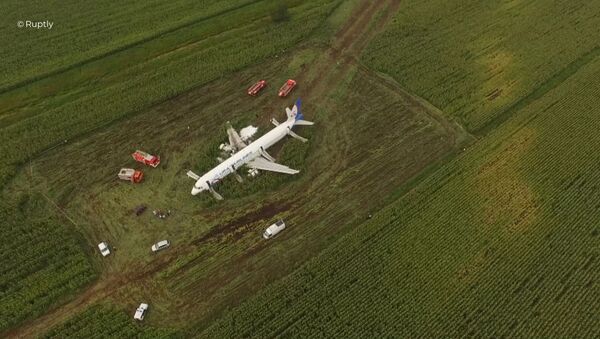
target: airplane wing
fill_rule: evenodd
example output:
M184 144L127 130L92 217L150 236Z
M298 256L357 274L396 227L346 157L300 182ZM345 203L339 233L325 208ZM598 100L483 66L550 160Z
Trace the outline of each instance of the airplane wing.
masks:
M271 162L261 157L258 157L246 163L250 167L259 170L271 171L276 172L287 174L295 174L299 173L299 171L280 164L274 163L276 162Z
M227 132L229 140L230 146L233 147L236 152L242 149L247 146L241 138L237 132L231 125L228 121L227 126Z

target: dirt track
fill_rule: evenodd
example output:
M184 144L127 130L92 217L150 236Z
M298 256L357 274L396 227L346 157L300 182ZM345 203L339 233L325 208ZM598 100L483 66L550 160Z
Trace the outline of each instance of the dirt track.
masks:
M360 71L368 73L371 77L380 77L375 73L360 65L357 60L362 50L373 36L382 29L398 9L400 4L399 0L387 0L383 1L362 1L353 12L351 17L335 36L332 44L315 64L317 77L313 79L297 79L309 90L304 94L309 98L317 93L321 95L327 90L332 88L354 68L358 67ZM190 249L190 247L171 252L161 260L119 275L100 279L70 301L55 308L37 319L27 322L22 326L5 334L9 337L35 337L74 314L81 311L90 305L113 295L124 286L133 282L139 283L150 278L156 273ZM219 236L219 229L200 239L205 242L208 236ZM230 227L239 226L242 220ZM386 10L383 15L378 15L382 10ZM389 86L396 86L385 80ZM260 247L251 251L259 251ZM409 95L402 90L403 95Z

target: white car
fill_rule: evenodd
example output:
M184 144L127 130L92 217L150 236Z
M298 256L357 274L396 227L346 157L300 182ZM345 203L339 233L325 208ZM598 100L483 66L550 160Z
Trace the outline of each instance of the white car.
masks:
M143 320L146 313L148 309L148 304L144 303L141 303L139 307L137 308L135 313L134 315L134 319L141 321Z
M286 226L283 220L278 221L267 228L264 233L263 236L264 239L268 239L274 236L284 229L285 229Z
M102 242L98 244L98 247L101 253L104 257L110 254L110 251L106 242Z
M153 245L152 246L152 251L155 252L159 251L166 248L170 246L170 242L167 240L162 240Z

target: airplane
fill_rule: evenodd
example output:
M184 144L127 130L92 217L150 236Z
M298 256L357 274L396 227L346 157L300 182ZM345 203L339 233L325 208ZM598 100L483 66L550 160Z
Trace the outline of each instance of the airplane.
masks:
M230 174L234 174L237 180L241 182L242 178L236 171L245 165L252 170L257 170L270 171L293 175L299 173L299 171L277 163L273 157L267 153L267 149L288 135L303 142L307 142L308 140L298 135L292 131L292 127L298 125L312 125L315 123L305 120L300 108L302 100L298 99L292 109L286 107L287 121L280 123L272 117L271 121L276 127L248 145L242 139L229 123L227 123L227 131L229 142L227 149L231 151L232 155L225 160L218 158L220 164L201 176L191 171L186 172L188 176L197 181L192 189L191 194L196 195L201 192L205 191L209 191L216 200L223 200L223 197L214 189L214 185Z

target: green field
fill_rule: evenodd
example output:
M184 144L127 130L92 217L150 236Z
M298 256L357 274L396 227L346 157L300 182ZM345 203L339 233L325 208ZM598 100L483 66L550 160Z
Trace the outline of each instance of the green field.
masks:
M79 137L45 151L27 163L4 190L5 196L44 194L49 201L45 212L57 215L68 227L77 229L86 239L84 250L94 257L93 264L101 269L101 276L81 294L51 311L47 321L54 324L87 306L106 299L126 310L134 309L141 300L151 300L152 312L147 321L158 325L203 326L222 312L271 281L284 276L383 204L389 192L453 151L466 137L458 126L441 118L424 103L404 92L400 93L388 79L384 86L376 75L360 69L349 60L342 64L330 52L329 41L334 33L343 42L335 48L348 50L362 47L377 27L355 25L342 29L354 11L355 1L336 6L326 4L314 8L304 2L297 15L290 7L291 21L276 29L294 33L288 28L312 13L327 13L309 38L292 53L288 52L204 86L199 81L194 88L174 98L135 112L104 127L91 129L66 128L74 121L61 120L55 129L61 133L84 133ZM244 95L245 88L261 76L276 84L291 76L302 82L296 94L305 98L305 115L318 122L319 129L303 129L298 132L312 141L307 144L287 142L274 152L281 162L306 172L298 178L266 174L241 185L232 180L220 184L219 191L228 199L221 205L205 195L193 200L189 194L191 183L184 173L189 169L202 171L214 165L218 143L223 142L225 121L230 120L238 128L247 123L257 123L264 132L272 115L281 120L283 107L294 100L282 100L271 94L252 99ZM159 169L148 171L145 182L137 187L116 181L116 172L122 166L135 166L129 154L138 147L160 154L163 160ZM297 226L273 244L258 241L265 224L278 217L284 217ZM168 220L157 220L149 213L137 219L130 211L141 202L153 208L171 209L174 215ZM149 245L166 236L174 243L173 249L157 257L149 256ZM95 244L106 240L116 249L109 260L99 260ZM128 106L113 92L113 101L96 109L104 113ZM34 118L48 114L41 111L33 117L21 116L3 130L22 128ZM391 132L365 136L365 128L383 130L391 123L397 125ZM77 85L72 77L62 73L55 76L70 82L57 89L61 91ZM109 56L80 67L84 73L96 63L117 62ZM364 6L373 17L387 6ZM81 115L81 124L98 125L91 115ZM38 334L46 328L43 321L29 324ZM359 177L370 189L359 191L353 184ZM102 93L91 91L82 100L98 100ZM372 115L356 119L367 102ZM169 71L177 72L186 67L168 62ZM399 175L389 178L386 171L394 167ZM347 200L336 199L340 190L346 192ZM385 143L391 135L399 135L397 142ZM134 87L141 92L152 86L144 84ZM79 99L75 97L63 100L68 105ZM39 133L44 138L57 139L49 133ZM137 48L119 53L139 54ZM120 86L121 77L108 78ZM276 254L281 259L274 263L269 258ZM10 95L22 95L28 91L13 91ZM372 195L370 201L363 201L363 195ZM403 150L390 157L395 147ZM107 115L105 119L114 119L118 115ZM315 94L327 89L328 95ZM308 25L297 28L310 31ZM333 146L318 149L319 144ZM369 151L360 146L367 143Z
M141 300L151 300L153 308L146 321L162 326L203 327L224 310L238 304L240 299L259 290L270 282L284 276L316 252L324 248L379 207L398 184L406 181L453 150L459 130L454 124L443 124L427 115L427 109L379 84L369 75L354 69L343 78L344 84L337 93L318 101L323 104L318 112L312 111L317 103L305 102L305 114L318 122L319 128L297 132L312 139L308 145L288 141L276 154L282 162L301 169L305 174L298 178L265 174L241 185L234 180L225 181L218 189L227 199L218 205L208 196L190 199L189 191L192 183L185 175L185 170L215 164L214 158L200 157L203 162L189 162L197 154L211 154L224 136L224 123L227 119L255 120L261 106L275 106L279 98L260 98L258 104L243 96L235 100L199 95L205 88L185 94L177 104L167 103L91 137L48 153L32 163L32 171L16 178L12 190L22 190L27 186L44 191L77 223L90 242L90 252L98 241L106 240L118 249L113 257L98 264L103 267L103 276L93 288L92 302L108 299L126 310L134 309ZM126 148L133 143L166 155L159 169L147 171L147 180L138 187L115 181L115 168L133 163L127 151L115 157L109 150ZM260 239L265 224L282 216L291 226L276 242L268 243ZM171 209L173 216L167 220L158 220L149 213L136 218L130 210L141 202L153 208ZM162 238L170 239L174 248L152 257L148 246ZM389 132L366 136L360 132L367 126L383 130L389 122L395 125L391 135L397 137L397 142L385 143L390 137ZM295 57L268 64L275 74L295 65ZM222 89L235 87L240 76L246 78L246 74L236 75L210 88ZM346 116L358 114L363 105L369 105L371 115L363 117L360 124ZM154 131L166 111L172 114L162 122L171 128ZM316 149L316 143L335 145L341 140L346 144L342 147ZM359 144L371 145L371 151L351 152ZM261 128L265 128L270 112L261 112ZM84 159L96 158L106 166L100 167ZM242 103L257 107L245 113ZM357 179L369 189L358 190ZM336 199L340 191L347 197L343 200ZM207 116L212 116L213 125L207 124ZM394 148L402 148L402 152L393 153ZM262 65L248 72L258 72ZM395 176L387 175L394 168ZM63 174L50 177L47 173ZM152 135L151 142L143 141ZM197 107L204 107L199 115Z
M438 0L416 1L403 1L401 9L385 32L372 41L364 56L365 62L376 70L390 74L402 85L431 102L446 113L459 119L472 132L496 126L528 100L531 93L563 78L586 61L599 55L597 36L600 32L600 3L568 0L550 1L545 0L529 1L488 1Z
M65 294L76 290L83 285L93 280L95 273L83 251L80 236L72 233L72 229L64 227L60 220L47 214L47 202L41 194L21 195L13 201L4 200L0 205L0 218L3 222L0 228L0 237L5 240L0 249L2 260L0 279L0 305L0 329L5 329L18 323L28 317L41 315L48 307Z
M516 59L505 66L520 70L513 75L529 85L505 99L506 103L495 108L485 99L465 95L477 95L478 90L496 82L493 86L510 86L512 80L480 75L472 59L453 56L466 46L463 40L471 36L484 37L491 27L509 29L513 34L502 33L504 46L532 47L521 40L523 31L536 32L533 26L544 21L546 1L512 4L538 8L539 19L512 21L497 15L490 21L490 12L500 14L495 7L451 4L429 7L422 3L406 3L390 28L373 42L364 57L367 62L392 75L409 89L430 98L449 114L459 116L472 129L486 128L486 136L429 176L401 197L297 271L278 282L214 324L201 336L206 337L311 337L391 337L596 337L600 334L598 270L600 200L596 150L600 141L597 96L599 86L600 59L587 52L594 44L578 46L555 58L533 50L518 55L527 62L556 62L569 55L583 55L578 59L525 71ZM569 45L586 41L564 35L571 28L562 26L545 34L544 39ZM490 26L481 25L465 36L456 25L466 12ZM573 15L570 6L585 9L587 4L569 2L551 9L557 15ZM592 29L598 11L591 11L577 24ZM391 41L416 44L413 49ZM462 43L451 45L448 35ZM502 76L512 76L509 71L497 71ZM454 9L449 17L446 5ZM427 20L435 20L436 25L426 24ZM551 78L537 80L542 74Z
M181 338L182 334L172 329L159 329L151 327L146 327L139 324L134 324L127 314L111 307L102 305L96 305L88 309L60 325L54 328L43 336L45 338L63 338L67 337L72 338L106 337L117 338L130 338L134 337L147 338Z
M166 3L155 0L131 3L126 6L119 6L110 1L103 0L95 2L95 6L76 1L65 1L58 7L43 1L35 0L24 3L20 1L4 1L0 6L4 21L11 24L3 27L3 33L0 37L3 46L12 46L2 50L0 56L3 60L0 71L3 76L0 85L2 92L63 72L111 55L161 36L217 18L223 14L251 6L258 1L242 0L197 1L185 0L177 0ZM53 29L41 32L23 29L15 30L18 21L25 20L40 21L49 20L54 23ZM78 13L78 17L71 14Z
M113 10L106 6L104 15L96 16L94 20L111 19L102 23L108 29L98 34L92 24L84 31L74 28L83 25L76 20L47 32L19 30L11 25L11 34L3 35L6 44L17 46L3 59L2 70L6 75L4 89L0 94L0 182L6 183L15 178L17 168L31 177L36 174L33 162L26 162L54 150L60 150L75 137L91 133L119 119L139 114L144 108L165 100L185 90L203 85L233 71L276 55L317 29L327 34L328 24L324 21L340 1L306 2L288 1L290 20L272 24L270 15L277 4L271 1L227 1L200 4L189 2L171 3L172 8L156 7L145 16L139 17L140 22L152 21L160 17L166 20L151 30L130 22L127 15L109 15ZM43 174L67 182L56 197L48 187L33 191L27 182L22 189L11 189L9 184L2 192L2 199L9 210L27 201L36 201L36 214L50 219L42 223L10 212L5 220L7 236L15 239L15 244L2 243L2 253L14 252L22 242L31 241L50 228L48 236L39 240L21 257L7 258L6 270L21 265L34 265L15 276L6 275L7 283L22 279L3 295L0 304L7 310L0 319L0 332L23 320L39 315L55 302L65 300L96 276L84 254L96 254L97 237L91 236L103 231L90 229L82 220L71 218L63 208L72 193L85 186L90 178L88 173L72 171L71 163L89 162L90 158L67 159L62 155L57 163L58 171ZM62 14L66 11L47 4L46 10L35 13L51 16L59 23L67 21ZM63 267L73 263L73 271L38 270L42 262ZM121 157L115 168L99 167L110 172L110 182L122 164ZM22 7L20 2L2 4L7 7L18 5L22 13L32 13L32 8ZM175 14L189 10L191 6L199 6L188 19ZM133 3L123 14L139 12L141 3ZM114 152L113 144L101 149L90 148L103 154ZM80 40L60 39L62 45L56 45L54 41L63 36L77 35ZM25 282L32 293L21 296L17 293ZM61 51L59 56L46 52L52 47ZM112 26L130 25L131 30L116 29ZM24 58L21 52L26 48L34 50ZM127 158L132 146L129 142L123 155ZM88 3L79 13L93 10ZM7 11L7 23L16 12ZM73 280L74 271L81 275ZM238 53L229 53L234 46ZM56 246L56 253L47 250ZM79 179L83 185L74 186ZM110 44L101 43L110 39Z
M598 107L600 59L596 59L544 96L518 112L501 127L438 170L402 197L323 252L315 259L218 322L202 335L206 337L337 336L383 337L394 335L405 337L467 336L480 337L597 337L600 332L598 271L600 201L597 165L600 157L593 153L600 143L600 120L590 107Z
M259 1L241 8L236 7L222 14L179 27L125 49L117 49L112 53L50 75L33 82L27 82L15 89L5 91L0 94L0 99L3 103L0 113L0 152L3 156L0 183L10 176L12 168L50 147L123 117L137 113L141 109L170 98L184 90L203 85L226 74L282 52L310 34L325 18L339 1L295 1L289 11L292 19L278 24L272 24L269 14L274 6L273 2ZM28 142L24 144L22 140L23 135Z
M282 1L178 1L170 2L130 2L117 9L102 1L96 4L65 3L71 11L97 14L65 23L68 12L49 3L2 3L11 24L33 12L40 20L51 15L58 25L48 33L14 29L0 39L18 48L1 51L0 80L0 218L3 238L15 240L0 243L3 264L0 282L0 334L9 337L303 337L600 337L598 266L600 221L598 97L600 62L596 40L600 7L581 1L480 2L474 1L286 1L288 20L274 22ZM218 145L226 140L226 121L238 129L252 123L263 134L271 128L269 118L284 119L284 106L291 106L297 97L302 97L304 115L316 125L296 130L310 141L305 144L289 138L269 150L281 163L302 171L294 177L264 172L241 183L229 177L216 188L226 199L218 203L207 194L192 197L188 169L201 174L217 164ZM157 169L136 165L130 154L138 148L162 156ZM145 180L136 185L116 179L120 167L142 168ZM260 237L266 226L283 217L289 228L268 242ZM277 88L289 77L300 83L290 98L277 98ZM245 89L258 79L267 79L268 87L257 97L246 96ZM130 319L141 301L151 305L143 324ZM149 247L160 239L170 239L171 248L153 255ZM102 258L96 246L101 240L111 244L112 255ZM171 210L171 216L163 220L152 216L152 209ZM141 203L150 209L138 217L132 210Z

